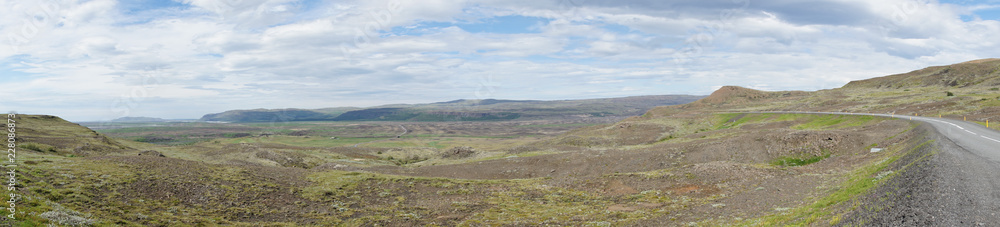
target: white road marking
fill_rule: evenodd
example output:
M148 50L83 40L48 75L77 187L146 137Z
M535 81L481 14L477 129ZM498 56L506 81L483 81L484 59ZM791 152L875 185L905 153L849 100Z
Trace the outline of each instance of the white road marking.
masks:
M980 135L958 125L957 124L941 120L926 118L916 117L917 120L931 121L950 125L962 130L968 133L975 135ZM872 116L880 116L885 117L887 116L895 118L903 118L902 116L896 117L898 116L892 115L880 115L872 114ZM984 136L981 136L982 138L990 140L996 142L1000 143L1000 140L999 140ZM857 113L824 113L827 114L838 114L857 115ZM911 116L910 117L910 121L911 120L915 119ZM804 113L802 112L791 112L794 113ZM780 113L782 112L778 112L776 113Z
M958 128L966 132L974 135L978 135L978 134L966 129L965 128L953 123L940 120L932 119L923 119L925 120L942 123L950 125Z
M988 137L984 136L980 136L983 138L996 142L1000 143L1000 140L998 140Z

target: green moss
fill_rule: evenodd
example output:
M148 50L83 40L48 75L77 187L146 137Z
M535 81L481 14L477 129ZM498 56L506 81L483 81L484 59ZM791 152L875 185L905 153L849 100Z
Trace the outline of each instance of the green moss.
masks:
M758 123L763 122L769 118L773 117L773 114L750 114L732 113L727 114L720 114L716 115L715 120L716 129L720 129L737 128L741 125L751 123Z
M318 147L334 147L351 146L355 144L364 143L383 139L385 138L344 138L332 139L325 137L311 137L287 136L272 136L270 137L246 138L222 139L218 140L224 143L232 144L239 143L275 143L293 146Z
M382 142L377 142L367 143L358 146L367 147L390 148L416 147L422 147L422 144L419 144L415 141L380 141Z
M553 128L574 127L582 127L598 125L600 124L590 123L571 123L567 124L538 124L522 125L518 125L514 127L529 128Z
M647 179L653 179L673 176L672 171L674 169L658 169L660 170L655 170L639 172L619 173L610 174L605 176L622 176L637 177L641 177Z
M305 198L320 201L324 201L336 197L344 197L354 192L362 182L372 180L376 181L409 182L417 182L426 183L429 185L442 187L460 184L509 184L519 182L518 180L511 180L507 181L499 180L471 180L440 178L414 177L384 174L355 172L347 171L332 170L310 174L307 179L315 183L303 189L303 194Z
M787 156L779 158L770 162L772 165L779 166L802 166L818 162L824 160L832 155L828 152L824 152L824 154L819 156L811 155L805 155Z
M440 144L440 141L430 141L432 142L428 142L427 145L428 147L432 147L438 149L443 149L448 147L449 146Z
M582 225L585 221L600 220L610 221L622 218L616 217L616 213L627 215L629 213L615 212L606 212L604 208L611 204L585 192L565 189L543 189L543 191L530 194L520 190L497 192L485 201L492 207L474 215L462 223L462 225L538 225L557 224Z
M846 179L838 186L838 190L807 205L794 208L786 212L773 214L749 221L740 225L771 226L787 225L798 226L809 226L814 225L819 219L828 219L835 222L839 219L839 215L834 215L836 205L849 201L860 195L867 193L872 189L899 173L893 172L882 172L900 158L931 144L935 140L927 140L924 142L915 146L907 152L894 152L889 156L881 160L872 162L854 170L845 176ZM927 154L917 160L923 159L933 154Z
M782 122L789 121L804 122L791 127L792 129L803 130L814 130L835 129L852 127L856 127L878 122L885 119L871 116L852 116L850 115L816 114L755 114L730 113L726 114L716 114L713 120L714 128L703 130L701 131L735 128L748 124Z
M439 195L464 195L473 194L474 190L466 188L460 188L458 189L448 190L444 190L436 192Z
M17 147L34 151L43 152L52 152L56 151L55 147L52 146L47 144L44 144L29 142L25 143L22 143L17 145Z
M882 120L884 118L878 118L871 116L862 116L836 115L829 114L825 115L814 115L807 119L807 122L793 126L790 128L801 130L811 130L834 129L840 128L855 127L864 125Z
M661 204L673 202L673 199L664 192L657 190L646 190L648 191L643 191L636 194L626 196L626 199L631 201L649 203L659 203Z

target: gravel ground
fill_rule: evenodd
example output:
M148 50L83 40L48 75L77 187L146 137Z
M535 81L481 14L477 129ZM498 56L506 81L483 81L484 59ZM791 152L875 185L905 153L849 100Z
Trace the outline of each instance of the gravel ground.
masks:
M1000 223L1000 198L1000 163L973 153L946 137L935 128L926 124L916 129L924 131L928 138L937 141L930 146L925 146L899 160L894 168L901 173L863 198L859 208L846 216L843 225L860 226L994 226ZM920 159L927 154L933 154L926 158Z

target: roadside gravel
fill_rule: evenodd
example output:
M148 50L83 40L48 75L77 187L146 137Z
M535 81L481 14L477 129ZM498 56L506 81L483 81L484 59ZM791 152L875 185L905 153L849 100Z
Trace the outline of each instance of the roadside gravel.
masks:
M936 141L932 144L922 147L898 161L896 169L902 172L886 183L860 199L861 206L852 213L847 215L841 225L860 226L994 226L1000 222L1000 163L972 152L942 134L939 128L925 124L915 130L925 130L928 138ZM932 154L922 159L927 154Z

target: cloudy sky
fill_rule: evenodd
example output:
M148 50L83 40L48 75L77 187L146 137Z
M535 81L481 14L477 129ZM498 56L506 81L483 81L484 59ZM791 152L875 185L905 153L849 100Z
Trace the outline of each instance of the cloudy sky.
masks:
M835 88L851 81L976 59L996 57L1000 51L1000 1L931 0L701 0L697 1L539 0L422 0L307 1L285 0L50 0L28 1L0 0L0 111L58 115L72 121L108 120L124 116L141 116L189 119L224 110L263 108L311 108L433 102L460 99L518 99L551 100L670 94L708 94L721 85L736 85L765 90L813 90Z

